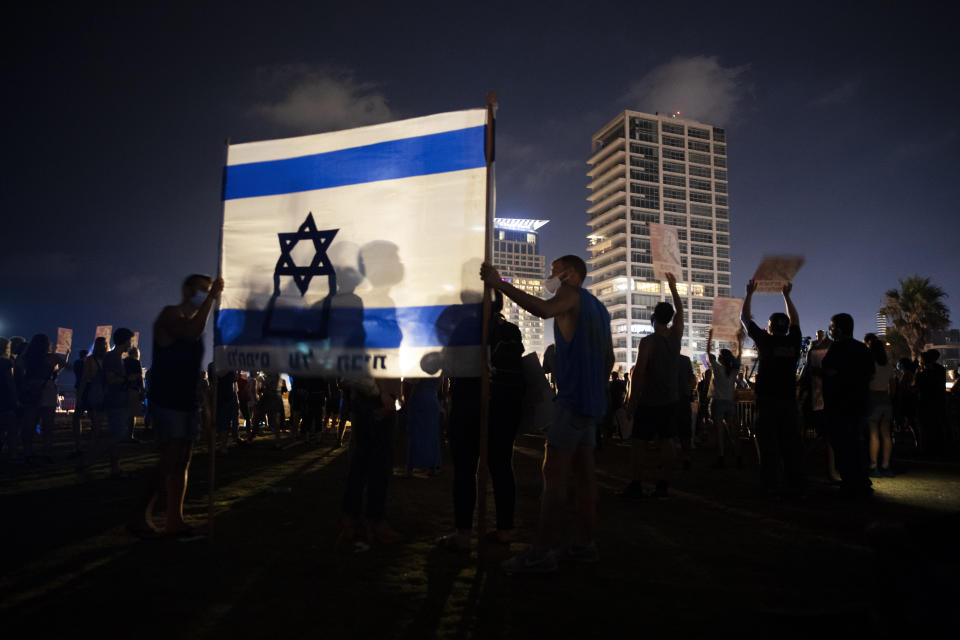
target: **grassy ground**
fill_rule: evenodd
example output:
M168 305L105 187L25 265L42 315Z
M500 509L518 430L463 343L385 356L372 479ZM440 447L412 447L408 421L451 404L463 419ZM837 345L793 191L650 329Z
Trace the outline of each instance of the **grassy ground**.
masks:
M616 442L599 453L601 563L581 566L566 562L557 575L507 577L498 566L514 549L492 548L485 557L455 555L435 547L433 540L452 526L450 468L436 478L392 479L388 519L408 539L403 543L355 555L334 551L347 451L302 445L275 451L267 438L217 459L217 520L213 542L137 541L122 530L137 480L109 480L105 464L97 467L93 481L80 482L67 461L67 429L62 430L55 463L39 470L8 466L0 479L3 543L0 555L0 620L7 637L58 637L87 629L101 637L247 638L354 637L385 638L499 638L660 636L693 637L732 632L747 636L808 637L845 631L882 637L905 628L931 638L958 624L956 612L940 607L957 593L960 469L956 464L901 461L902 476L876 481L877 496L861 504L833 498L827 486L814 481L809 499L802 503L772 503L758 496L755 464L742 471L709 469L713 452L696 451L693 469L679 474L672 499L646 503L623 503L613 494L627 478L627 449ZM518 442L519 522L525 539L536 522L541 438L526 436ZM202 450L195 457L188 496L187 517L199 525L205 520L208 458ZM137 474L154 462L152 446L124 445L124 468ZM820 454L809 455L811 476L819 475Z

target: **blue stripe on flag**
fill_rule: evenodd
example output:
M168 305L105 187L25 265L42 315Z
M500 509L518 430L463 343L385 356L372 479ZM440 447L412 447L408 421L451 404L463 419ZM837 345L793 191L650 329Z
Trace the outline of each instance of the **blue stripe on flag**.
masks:
M300 157L230 166L226 166L223 193L223 200L273 195L478 168L486 164L484 144L485 126L481 126L391 141Z
M480 304L460 304L413 307L383 308L338 307L329 310L329 338L331 347L356 348L396 348L401 346L422 347L470 346L480 344L482 331L482 308ZM220 309L217 316L216 344L227 346L257 346L267 344L295 343L304 340L311 340L310 333L315 332L323 323L323 309L316 307L307 309L295 308L276 308L264 338L266 311L259 309ZM302 338L284 334L302 332ZM270 337L271 331L278 337Z

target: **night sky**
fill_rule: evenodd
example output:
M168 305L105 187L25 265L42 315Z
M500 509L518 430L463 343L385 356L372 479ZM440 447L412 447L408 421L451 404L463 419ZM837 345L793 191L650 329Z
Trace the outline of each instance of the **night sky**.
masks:
M873 329L883 293L905 275L927 275L949 293L948 304L956 308L960 287L957 280L960 90L955 20L935 4L877 2L836 9L832 3L757 4L621 3L431 5L276 3L192 3L188 8L49 8L5 15L3 30L5 94L2 202L5 248L1 255L0 335L56 334L57 325L75 329L75 350L90 345L98 323L139 329L148 362L152 321L163 305L179 302L179 282L190 272L216 272L224 139L240 142L297 135L484 105L487 89L498 91L497 216L551 219L541 233L545 255L586 254L586 173L591 135L623 109L669 112L725 127L728 132L733 290L738 296L764 253L803 253L808 260L795 281L794 297L806 336L827 325L831 313L852 312L858 336ZM777 296L763 295L755 303L756 316L783 308Z

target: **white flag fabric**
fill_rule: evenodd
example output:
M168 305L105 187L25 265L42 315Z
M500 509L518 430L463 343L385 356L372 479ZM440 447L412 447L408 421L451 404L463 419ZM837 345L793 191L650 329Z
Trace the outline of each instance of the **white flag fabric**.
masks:
M309 376L425 377L440 374L479 375L482 283L479 278L487 221L486 109L477 109L436 115L337 132L229 146L225 172L221 272L226 283L216 320L215 362L218 369L263 370Z

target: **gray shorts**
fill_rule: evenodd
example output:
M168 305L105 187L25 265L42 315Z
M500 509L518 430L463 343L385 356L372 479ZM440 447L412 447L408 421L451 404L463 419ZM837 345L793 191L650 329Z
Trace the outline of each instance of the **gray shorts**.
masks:
M870 413L867 420L875 422L883 420L889 422L892 418L892 404L888 392L884 391L870 391Z
M573 452L579 447L596 446L596 424L597 418L578 414L564 407L557 404L553 422L546 430L546 444L562 451Z
M200 414L199 409L190 411L182 411L153 405L152 414L156 442L161 443L174 439L182 439L194 441L199 433L200 423Z
M711 402L711 416L715 421L726 419L728 424L732 427L736 427L738 423L736 407L733 401L720 399L713 399Z

